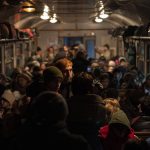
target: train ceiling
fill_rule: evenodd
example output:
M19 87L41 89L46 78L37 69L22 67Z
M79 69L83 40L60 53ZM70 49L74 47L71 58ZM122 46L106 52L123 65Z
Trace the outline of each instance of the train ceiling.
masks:
M93 20L98 14L100 10L100 0L0 0L0 21L10 20L14 23L17 28L37 28L41 30L74 30L97 29L110 29L119 27L123 26L134 25L140 25L144 24L149 23L150 17L149 13L150 7L150 0L102 0L104 6L105 12L111 15L106 19L105 19L100 23L95 23ZM47 20L43 20L39 17L42 13L45 4L58 15L59 23L52 24ZM29 13L22 11L22 2L30 2L36 8L35 12Z

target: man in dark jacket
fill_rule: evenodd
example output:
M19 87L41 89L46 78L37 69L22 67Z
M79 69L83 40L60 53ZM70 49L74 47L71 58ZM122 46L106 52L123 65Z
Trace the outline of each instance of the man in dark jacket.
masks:
M107 118L106 117L106 110L102 103L102 99L99 95L93 94L93 78L91 74L85 72L81 72L83 73L77 74L73 77L72 84L72 89L73 95L68 101L69 111L68 122L68 126L70 130L74 133L82 135L86 138L89 143L94 150L101 150L101 146L97 134L98 136L98 128L106 123Z
M86 141L83 137L71 134L67 129L65 120L66 120L68 113L68 108L64 98L59 94L55 92L45 91L47 92L42 92L35 100L32 104L30 116L30 117L21 130L18 134L13 144L13 148L10 149L13 150L22 150L33 149L37 150L38 149L43 150L47 149L56 150L64 149L65 150L90 150L90 149Z

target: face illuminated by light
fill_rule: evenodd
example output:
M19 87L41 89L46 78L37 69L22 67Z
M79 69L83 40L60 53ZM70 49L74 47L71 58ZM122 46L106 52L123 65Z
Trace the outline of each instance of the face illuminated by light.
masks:
M72 79L73 74L72 69L72 65L68 65L62 72L65 79Z

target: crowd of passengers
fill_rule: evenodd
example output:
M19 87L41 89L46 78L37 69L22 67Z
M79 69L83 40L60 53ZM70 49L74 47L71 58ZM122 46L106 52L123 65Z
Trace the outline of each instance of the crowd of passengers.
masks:
M87 55L84 50L76 48L70 53L66 47L62 48L55 56L50 53L44 61L42 58L42 50L38 47L35 55L31 57L26 65L22 68L15 68L10 77L0 73L0 147L4 147L6 149L17 150L38 149L43 150L48 149L59 150L57 149L72 150L146 150L150 149L150 140L149 136L143 137L135 133L150 133L150 75L144 76L140 70L134 66L129 64L126 58L118 56L108 59L101 55L98 60L92 59L87 59ZM53 51L52 46L49 51Z

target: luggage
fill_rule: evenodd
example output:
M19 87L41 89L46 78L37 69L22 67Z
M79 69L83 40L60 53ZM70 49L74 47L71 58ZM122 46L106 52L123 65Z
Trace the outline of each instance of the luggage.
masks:
M1 23L0 24L0 39L9 39L9 29L8 28L5 24Z
M1 23L0 24L0 39L17 39L16 29L15 29L14 25L13 25L8 22L3 22Z

